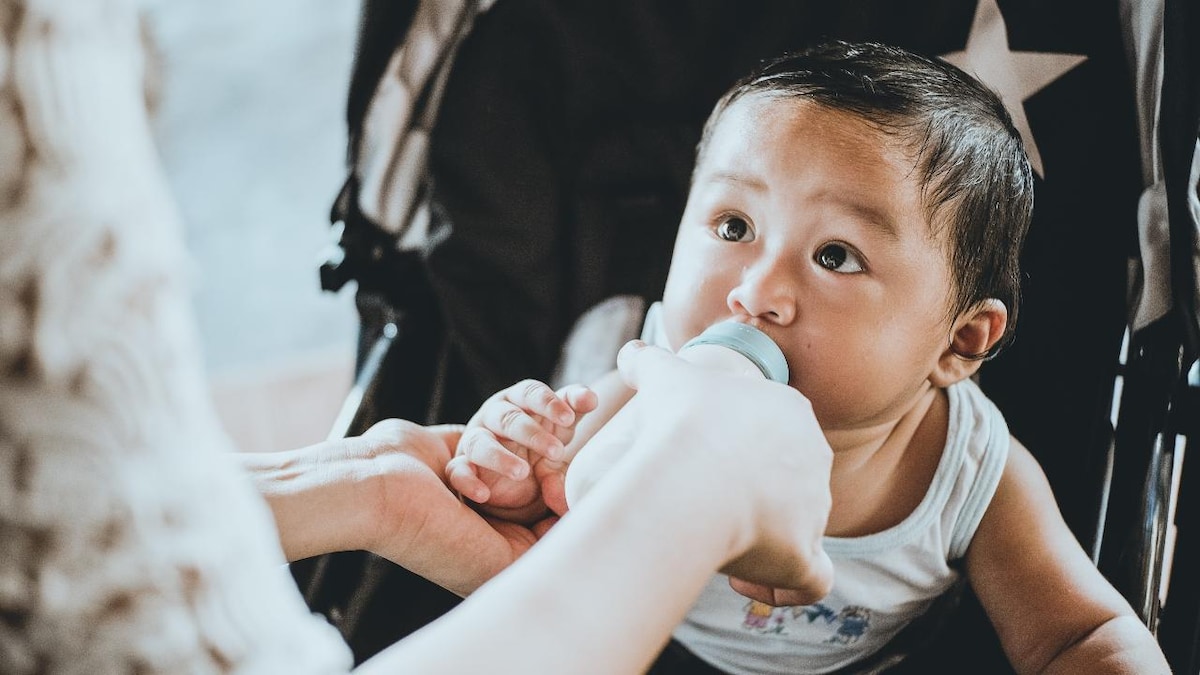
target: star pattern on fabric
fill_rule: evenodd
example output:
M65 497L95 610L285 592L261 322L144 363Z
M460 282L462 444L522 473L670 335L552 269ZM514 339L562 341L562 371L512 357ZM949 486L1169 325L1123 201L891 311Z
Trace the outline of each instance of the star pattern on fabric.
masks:
M1042 159L1024 109L1024 102L1038 92L1087 59L1084 55L1057 53L1012 51L1009 46L1006 23L995 0L979 0L964 50L941 55L944 60L975 76L1000 96L1021 135L1033 170L1041 177L1045 177Z

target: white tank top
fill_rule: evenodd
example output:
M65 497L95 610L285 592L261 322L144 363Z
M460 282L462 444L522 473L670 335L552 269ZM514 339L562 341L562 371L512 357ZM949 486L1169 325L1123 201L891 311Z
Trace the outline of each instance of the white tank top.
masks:
M732 592L724 575L712 578L674 637L707 662L731 673L828 673L867 659L894 638L905 626L921 616L958 581L959 573L951 563L962 558L994 493L1006 462L1010 438L1002 415L972 381L965 380L948 388L949 410L947 442L928 491L914 511L899 524L881 532L856 538L826 537L823 543L836 568L833 592L816 604L792 607L770 607ZM656 310L648 318L645 339L666 346Z

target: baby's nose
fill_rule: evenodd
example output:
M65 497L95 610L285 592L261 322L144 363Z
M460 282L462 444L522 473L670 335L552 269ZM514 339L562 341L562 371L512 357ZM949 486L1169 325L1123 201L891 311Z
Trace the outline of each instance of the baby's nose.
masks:
M748 316L762 319L778 324L788 324L795 319L797 312L795 289L788 276L778 265L764 264L745 268L739 283L731 290L727 297L727 304L734 316Z

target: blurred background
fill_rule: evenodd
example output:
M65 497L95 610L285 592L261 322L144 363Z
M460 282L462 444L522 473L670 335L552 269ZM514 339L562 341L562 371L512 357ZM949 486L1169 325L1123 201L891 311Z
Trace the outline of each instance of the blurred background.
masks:
M195 263L194 298L214 400L231 437L242 450L282 449L312 443L324 437L351 382L357 321L350 288L335 296L319 290L317 260L328 239L330 206L344 178L345 131L344 110L358 17L358 3L332 0L145 0L147 19L163 63L162 95L155 126L164 165L187 227L187 241Z

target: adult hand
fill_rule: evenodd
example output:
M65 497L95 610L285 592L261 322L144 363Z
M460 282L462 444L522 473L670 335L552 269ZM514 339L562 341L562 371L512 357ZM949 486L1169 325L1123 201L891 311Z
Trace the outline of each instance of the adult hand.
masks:
M442 471L461 435L462 427L450 425L427 427L395 419L379 422L361 436L329 441L297 450L268 453L239 453L233 456L249 474L272 509L287 559L291 560L342 550L369 550L460 594L465 595L506 567L532 545L549 525L545 522L529 527L486 519L459 501L443 482Z
M510 564L536 542L552 521L548 520L528 527L497 519L485 518L459 500L443 481L443 470L452 455L464 428L457 425L424 427L410 422L392 419L377 423L360 438L368 443L375 478L374 497L369 503L376 528L363 547L461 595L467 594Z
M690 490L680 499L709 499L720 503L735 519L729 559L722 571L741 580L735 588L763 601L808 604L826 595L833 581L832 564L821 544L831 504L829 481L833 455L806 398L786 385L708 370L688 363L666 351L635 341L622 348L617 360L623 379L638 392L630 404L638 433L637 446L656 447L672 455L668 470L686 477ZM593 450L585 445L580 455Z

